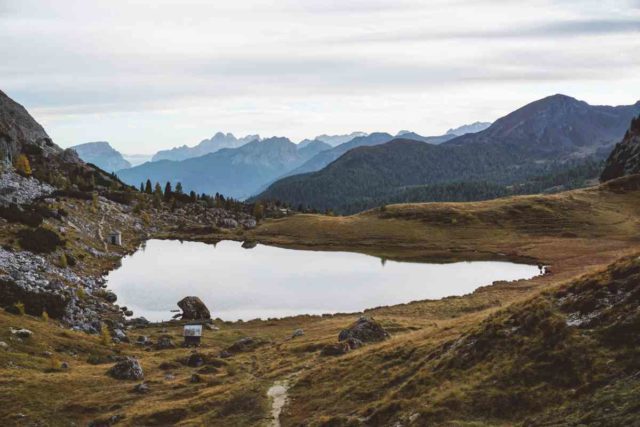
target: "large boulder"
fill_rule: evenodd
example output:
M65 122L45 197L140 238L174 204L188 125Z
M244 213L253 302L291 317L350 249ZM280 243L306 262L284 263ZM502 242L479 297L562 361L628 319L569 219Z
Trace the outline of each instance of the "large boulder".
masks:
M187 296L177 303L182 311L182 319L187 320L202 320L211 319L210 313L208 309L202 301L198 297L194 296Z
M372 318L362 316L355 322L348 327L348 328L341 331L338 337L339 341L345 341L353 339L366 343L371 342L379 342L385 340L390 337L389 333L376 321Z
M136 358L127 356L121 360L116 363L113 367L109 369L108 374L116 379L125 380L142 380L144 377L143 369Z

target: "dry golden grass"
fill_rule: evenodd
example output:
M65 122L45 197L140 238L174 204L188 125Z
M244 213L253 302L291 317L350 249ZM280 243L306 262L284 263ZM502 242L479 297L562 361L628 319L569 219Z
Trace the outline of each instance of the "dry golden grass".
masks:
M388 206L384 212L374 210L348 217L301 215L263 222L255 231L198 236L198 240L251 239L267 244L328 250L353 250L391 259L419 260L490 259L501 258L535 260L551 266L552 274L510 283L497 283L465 296L372 309L370 313L392 332L392 340L371 345L338 358L322 358L318 351L323 344L335 342L338 332L353 321L358 314L322 317L306 316L276 320L221 324L221 331L206 331L201 353L215 355L240 337L258 337L267 343L252 352L238 354L194 384L188 380L198 370L176 362L191 353L186 349L148 351L131 344L104 345L99 338L64 330L55 324L27 316L14 316L0 311L0 339L10 344L10 351L0 350L0 419L7 425L30 425L38 419L47 425L85 424L91 420L124 413L125 417L118 425L267 425L270 406L265 392L274 381L289 378L293 385L290 402L283 411L282 424L345 425L358 422L361 417L389 412L404 399L398 388L422 368L421 360L445 342L457 339L495 312L584 275L601 270L615 260L640 250L640 177L632 177L604 186L549 196L529 196L474 203L413 204ZM93 365L87 361L91 355L104 356L123 354L139 357L151 390L147 395L131 392L136 382L114 380L105 374L111 364ZM480 374L467 378L467 384L441 382L429 384L430 398L448 401L485 378ZM9 326L31 328L35 336L21 343L10 341ZM129 333L133 340L139 334L155 339L163 333L158 325ZM69 370L50 371L51 359L42 352L51 351L54 357L71 365ZM101 271L113 267L112 260L94 260L85 268ZM181 326L169 324L168 331L179 343ZM80 207L89 220L99 219L88 204ZM155 237L190 238L166 230ZM289 338L295 328L304 328L305 335L293 340ZM168 371L160 368L161 363L176 363ZM169 371L175 378L165 378Z

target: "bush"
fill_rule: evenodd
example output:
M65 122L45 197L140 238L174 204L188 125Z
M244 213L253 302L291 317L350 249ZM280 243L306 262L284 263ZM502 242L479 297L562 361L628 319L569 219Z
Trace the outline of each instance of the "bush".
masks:
M110 335L108 327L106 325L102 324L100 334L100 339L102 344L106 346L110 345L111 343L111 335Z
M63 253L62 253L59 258L58 266L61 268L66 268L68 267L68 263L66 255Z
M25 315L25 307L24 303L20 302L18 302L14 304L14 306L17 311L19 315Z
M11 223L19 223L33 227L36 227L42 224L44 217L40 212L36 212L28 210L22 210L15 204L10 204L8 207L0 206L0 216L6 220Z
M59 247L63 246L65 243L56 232L42 227L39 227L34 230L26 229L18 231L19 243L22 248L29 251L37 253L49 253L54 251Z
M22 175L27 177L31 175L32 171L28 157L24 154L20 154L17 158L15 162L15 167L17 172Z
M117 191L109 191L103 195L107 199L120 204L129 205L133 202L133 192Z
M58 190L51 195L54 197L65 197L78 199L83 200L92 200L93 197L91 192L82 191L76 190Z

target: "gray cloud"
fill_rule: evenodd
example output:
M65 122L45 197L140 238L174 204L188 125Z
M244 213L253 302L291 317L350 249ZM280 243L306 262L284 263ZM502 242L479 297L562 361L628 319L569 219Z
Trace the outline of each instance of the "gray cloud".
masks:
M562 21L514 28L501 28L493 30L447 31L435 31L431 30L421 31L387 32L379 32L346 38L335 41L342 42L397 42L451 40L465 40L535 38L543 38L591 36L614 34L640 33L640 18L638 19L606 19Z
M197 129L200 139L219 129L247 133L272 133L305 136L335 131L380 129L381 124L435 133L466 121L489 120L532 99L557 92L599 99L603 103L624 103L638 83L640 38L639 0L525 0L517 3L504 0L389 0L353 1L323 0L266 2L259 0L201 2L164 0L151 9L143 1L130 1L125 8L115 8L110 1L74 1L73 7L54 0L0 1L0 80L1 88L48 121L53 138L75 142L87 138L111 139L110 135L132 143L147 138L141 129L154 132L148 144L174 145L193 141L183 139L184 128Z

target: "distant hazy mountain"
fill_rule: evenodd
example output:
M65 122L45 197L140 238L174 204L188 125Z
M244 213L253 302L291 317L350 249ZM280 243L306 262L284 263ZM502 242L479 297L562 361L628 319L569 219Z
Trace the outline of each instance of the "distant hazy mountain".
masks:
M323 134L318 136L313 139L306 139L300 142L299 145L304 146L308 144L313 141L320 141L328 144L333 147L335 147L341 144L348 142L357 137L367 136L368 134L365 132L356 131L349 134L341 135L329 135Z
M212 153L224 148L236 148L246 144L260 139L260 135L250 135L240 138L236 138L233 134L229 133L225 134L221 132L217 132L212 138L201 141L198 145L191 147L185 145L167 150L161 150L152 157L152 161L165 160L173 160L177 161L200 156L207 154Z
M218 192L231 197L243 199L255 193L267 184L288 171L297 167L320 152L332 148L326 143L316 141L302 148L287 139L274 137L259 141L254 141L237 148L227 148L202 156L179 161L161 160L147 163L128 169L122 170L118 174L123 181L136 186L148 179L162 183L169 181L173 183L181 182L186 191L194 190L198 193L214 194Z
M91 142L77 145L71 148L75 150L83 161L93 164L108 172L113 172L131 167L131 165L128 161L124 159L121 153L111 147L109 143L105 141L100 141L98 142Z
M427 143L437 145L450 140L456 137L456 135L450 134L443 135L437 136L423 136L411 131L400 131L396 136L396 138L400 138L413 140Z
M413 187L440 185L464 182L473 184L473 191L464 198L471 199L488 194L486 186L507 186L523 183L535 176L562 173L564 164L590 171L593 156L604 157L614 141L621 139L632 117L640 113L640 102L634 105L617 107L593 106L563 95L556 95L532 103L498 120L486 130L473 134L466 134L439 145L423 144L403 138L380 145L351 149L320 171L287 177L276 182L256 198L280 199L296 206L300 204L321 209L330 208L342 213L348 213L393 200L413 201L405 196ZM469 185L461 189L451 185L446 191L468 191ZM451 194L437 194L452 200ZM433 194L433 187L425 193ZM575 159L584 159L578 165Z
M484 130L491 126L492 122L475 122L475 123L459 126L461 127L449 129L446 134L451 135L460 136L469 133L476 133Z
M601 181L606 181L628 175L640 173L640 117L632 120L630 128L626 133L621 143L617 144L607 160L605 167L601 175Z
M322 151L299 167L282 175L285 176L292 175L316 171L321 169L338 158L351 149L362 146L369 146L381 144L389 141L393 139L391 135L387 133L376 132L365 136L358 136L349 141L329 150Z
M151 161L153 155L147 154L131 154L123 153L122 155L126 161L127 160L131 165L132 166L136 166L146 162Z
M359 136L337 146L331 150L323 151L300 167L283 176L288 176L316 171L320 170L341 156L348 151L357 147L379 145L390 141L395 138L387 133L378 132ZM395 136L405 139L418 141L436 145L451 140L457 136L452 134L437 136L423 136L413 132L405 130L400 132ZM473 128L476 124L463 126L456 129ZM354 132L353 134L362 133L360 132Z

